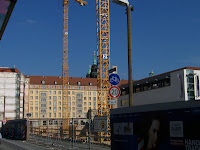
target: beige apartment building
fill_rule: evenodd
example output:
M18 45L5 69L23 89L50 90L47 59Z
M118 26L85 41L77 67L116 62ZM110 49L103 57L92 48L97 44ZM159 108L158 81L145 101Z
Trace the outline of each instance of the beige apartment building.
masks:
M30 119L37 121L34 123L38 124L37 120L47 120L42 123L38 123L42 125L48 124L49 125L56 123L54 124L58 125L56 124L61 124L62 118L62 77L50 76L28 76L26 77L30 79L29 96L29 111L32 115ZM82 119L87 117L88 110L92 109L93 110L97 110L97 79L95 78L87 78L69 77L68 96L68 114L69 118L78 118Z

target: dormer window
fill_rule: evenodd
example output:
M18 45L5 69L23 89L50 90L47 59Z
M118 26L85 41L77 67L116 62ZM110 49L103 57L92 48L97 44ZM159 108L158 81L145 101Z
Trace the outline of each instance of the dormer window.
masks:
M55 84L57 84L56 80L54 83Z
M44 80L40 83L45 84L45 81Z
M79 85L82 83L78 82L76 83Z
M89 85L92 85L92 83L89 83Z

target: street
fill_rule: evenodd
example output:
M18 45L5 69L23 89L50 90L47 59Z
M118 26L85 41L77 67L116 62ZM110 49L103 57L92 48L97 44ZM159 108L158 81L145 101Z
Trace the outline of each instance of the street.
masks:
M3 142L0 144L0 150L14 150L14 148L10 148L8 145Z

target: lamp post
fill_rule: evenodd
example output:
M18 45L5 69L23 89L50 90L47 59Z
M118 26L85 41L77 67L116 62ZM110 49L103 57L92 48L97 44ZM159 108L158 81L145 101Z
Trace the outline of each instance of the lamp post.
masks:
M129 5L129 4L128 0L113 0L113 2L122 6L126 6L127 8L127 24L128 40L128 76L129 80L128 78L129 84L129 107L132 106L133 106L133 88L132 73L132 52L131 37L131 11L133 11L133 7Z

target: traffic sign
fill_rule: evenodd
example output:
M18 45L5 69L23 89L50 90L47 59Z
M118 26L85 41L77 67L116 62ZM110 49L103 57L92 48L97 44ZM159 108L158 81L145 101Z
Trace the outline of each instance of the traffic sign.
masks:
M116 100L108 100L109 105L115 105L116 104Z
M94 131L97 132L107 132L107 116L95 116L94 119Z
M109 81L111 85L118 85L120 82L120 77L116 74L111 74L109 77Z
M114 98L116 98L120 96L121 91L118 86L111 86L109 90L109 95Z
M116 68L111 68L113 69L108 70L108 73L112 73L116 71Z

